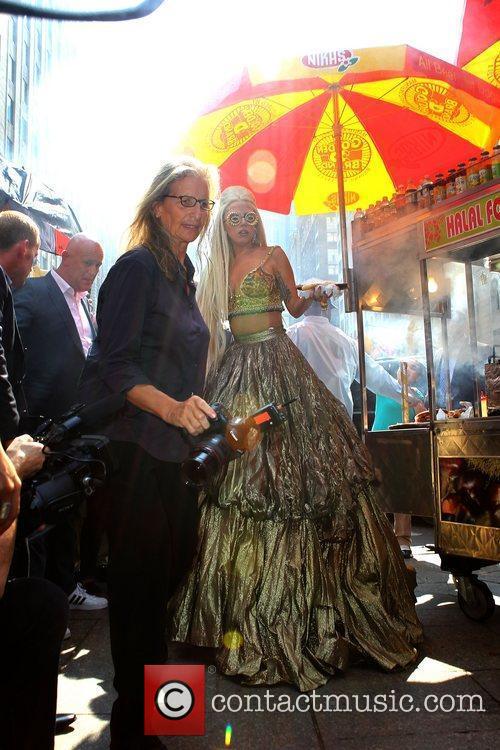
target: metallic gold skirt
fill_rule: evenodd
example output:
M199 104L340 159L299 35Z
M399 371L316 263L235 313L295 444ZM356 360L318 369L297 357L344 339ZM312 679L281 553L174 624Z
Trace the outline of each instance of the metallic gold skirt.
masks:
M393 530L378 507L370 458L342 404L321 383L298 350L280 329L273 329L259 340L240 339L228 348L216 372L208 379L205 399L222 402L232 414L245 416L270 401L280 403L299 397L289 408L289 421L267 435L255 450L230 463L226 471L208 486L202 496L197 557L189 575L170 603L172 622L170 639L217 648L217 665L224 674L242 677L246 685L290 682L305 691L324 684L336 670L345 670L351 655L368 657L387 669L406 666L416 659L414 645L423 637L405 567Z

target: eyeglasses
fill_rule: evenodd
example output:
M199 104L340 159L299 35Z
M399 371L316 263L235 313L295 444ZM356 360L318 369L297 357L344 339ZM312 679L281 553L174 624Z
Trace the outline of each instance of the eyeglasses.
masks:
M168 194L163 196L163 198L174 198L179 200L182 206L186 208L190 207L194 207L198 203L203 210L207 211L211 211L216 203L212 200L204 199L197 199L193 196L183 195L172 195Z
M257 213L253 211L250 211L242 215L236 212L231 212L225 217L225 221L230 225L234 227L239 225L243 219L247 224L251 226L255 226L259 221L259 217Z

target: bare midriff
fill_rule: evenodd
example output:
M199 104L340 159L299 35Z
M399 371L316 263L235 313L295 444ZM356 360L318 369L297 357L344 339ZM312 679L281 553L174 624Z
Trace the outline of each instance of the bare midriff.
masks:
M271 312L242 315L237 315L232 318L230 322L231 331L235 337L257 333L272 327L282 327L282 316L280 312Z

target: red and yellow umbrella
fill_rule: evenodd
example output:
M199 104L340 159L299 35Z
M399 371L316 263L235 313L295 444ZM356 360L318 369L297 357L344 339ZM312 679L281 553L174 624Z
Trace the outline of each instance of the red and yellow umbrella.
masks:
M464 13L461 39L457 59L457 65L500 89L500 0L467 0Z
M260 208L288 214L292 203L297 214L328 212L367 206L386 195L391 196L397 186L420 181L424 176L442 172L494 145L500 130L500 92L490 84L465 71L411 47L393 47L335 51L308 55L279 62L273 69L255 66L246 69L223 97L198 119L185 140L184 145L200 159L220 166L222 185L241 184L253 190Z

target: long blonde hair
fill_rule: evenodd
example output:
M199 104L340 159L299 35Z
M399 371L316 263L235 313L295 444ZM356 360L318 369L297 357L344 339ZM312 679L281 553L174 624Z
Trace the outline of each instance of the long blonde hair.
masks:
M201 273L200 280L197 291L197 301L201 312L210 332L210 341L207 365L207 372L217 364L225 350L226 340L224 325L228 318L229 288L229 274L230 266L234 258L233 248L224 224L224 220L228 207L236 201L245 201L251 203L254 209L258 213L254 195L247 189L240 186L232 186L224 190L221 195L218 211L209 234L208 250L205 266ZM267 245L264 227L260 219L256 231L256 244L263 246Z
M172 183L187 176L193 175L198 176L206 182L210 198L214 199L218 191L218 174L215 168L189 156L180 156L171 159L162 166L144 195L138 206L135 217L129 229L129 238L126 250L131 250L139 245L144 245L153 253L160 267L169 279L173 280L178 270L178 262L171 250L170 237L160 221L155 215L154 207L165 195L169 194ZM209 216L208 211L205 226L200 235L200 242L207 230Z

